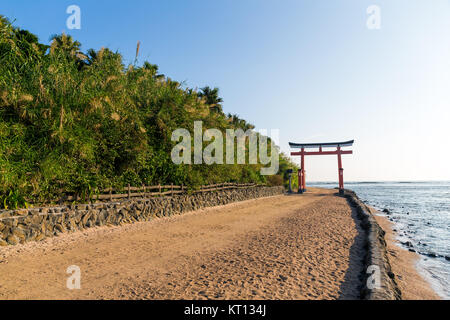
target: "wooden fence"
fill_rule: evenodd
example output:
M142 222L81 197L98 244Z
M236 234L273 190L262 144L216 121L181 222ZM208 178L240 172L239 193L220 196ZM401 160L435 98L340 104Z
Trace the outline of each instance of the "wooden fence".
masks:
M90 200L110 200L127 198L129 199L135 197L148 197L169 195L184 194L188 192L188 188L182 185L172 185L167 185L147 186L143 185L140 187L132 187L129 185L124 189L118 189L108 188L90 196ZM197 190L190 190L189 193L198 193L224 190L231 189L237 189L261 186L266 186L261 184L251 183L244 184L230 183L223 183L219 184L207 185L202 186ZM60 201L78 201L84 199L78 195L73 196L66 196Z

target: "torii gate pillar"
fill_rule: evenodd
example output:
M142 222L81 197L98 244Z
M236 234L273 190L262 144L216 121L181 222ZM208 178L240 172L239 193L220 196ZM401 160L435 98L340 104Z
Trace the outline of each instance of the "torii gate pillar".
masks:
M298 184L299 188L298 189L298 193L301 193L306 192L306 187L305 180L306 182L305 171L305 163L304 152L304 148L302 148L301 162L301 166L299 170L298 171Z
M339 192L342 196L344 193L344 188L343 173L344 169L342 167L341 152L341 148L339 147L337 147L338 159L338 165L339 183Z

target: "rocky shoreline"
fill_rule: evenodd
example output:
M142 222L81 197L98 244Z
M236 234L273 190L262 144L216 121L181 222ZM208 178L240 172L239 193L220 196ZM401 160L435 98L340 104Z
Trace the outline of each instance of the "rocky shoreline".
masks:
M385 237L387 250L392 270L396 277L397 283L402 293L402 300L440 300L438 292L433 289L429 280L423 273L418 266L422 257L416 252L411 251L397 240L397 234L394 223L381 214L376 209L369 207L376 220L382 229L386 232Z
M402 293L397 283L389 260L385 238L385 232L379 225L369 209L358 197L352 190L346 190L345 195L351 204L356 210L361 221L361 225L366 232L367 236L366 242L367 252L364 262L365 265L362 277L364 284L361 295L362 299L371 300L402 300ZM370 266L378 266L380 273L381 287L372 289L368 288L367 283L371 274L365 273Z

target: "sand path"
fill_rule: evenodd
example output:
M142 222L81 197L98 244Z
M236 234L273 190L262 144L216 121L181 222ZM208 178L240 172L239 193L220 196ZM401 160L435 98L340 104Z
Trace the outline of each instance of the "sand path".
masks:
M334 195L332 190L313 189L305 195L278 196L247 201L198 211L178 216L116 227L100 227L55 237L39 243L28 243L20 246L0 248L0 299L323 299L358 298L359 292L363 236L361 229L355 222L355 215L345 199ZM75 264L81 268L81 290L69 290L66 286L66 268Z

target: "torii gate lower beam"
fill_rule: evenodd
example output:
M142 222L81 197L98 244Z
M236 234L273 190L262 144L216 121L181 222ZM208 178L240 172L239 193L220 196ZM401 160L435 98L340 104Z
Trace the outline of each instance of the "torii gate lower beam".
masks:
M301 166L298 172L298 180L299 188L298 192L302 193L306 191L306 186L305 161L304 157L308 155L337 155L338 161L339 192L342 194L344 193L344 189L343 172L341 155L346 154L350 154L354 153L350 150L341 150L341 146L349 146L353 145L354 140L338 143L326 143L304 144L290 143L290 146L294 148L301 148L301 152L292 152L290 156L301 156ZM337 149L333 151L322 151L322 147L336 147ZM305 151L305 148L315 148L319 146L319 151Z

